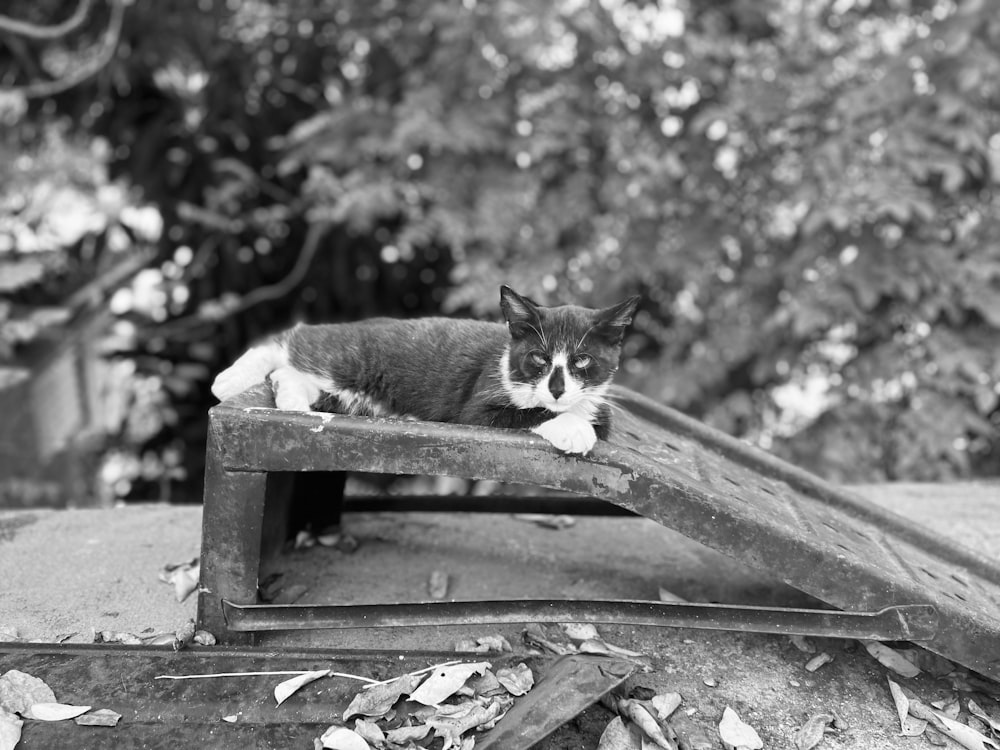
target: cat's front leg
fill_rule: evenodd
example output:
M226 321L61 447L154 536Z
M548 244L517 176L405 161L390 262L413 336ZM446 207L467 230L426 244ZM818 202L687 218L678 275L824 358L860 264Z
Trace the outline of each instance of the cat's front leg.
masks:
M567 412L559 415L535 427L531 431L539 435L557 448L565 452L586 455L596 444L597 438L593 425L583 417Z
M270 375L275 400L275 404L278 409L293 411L310 411L313 404L319 399L321 392L319 388L310 377L290 366L284 366L273 371Z

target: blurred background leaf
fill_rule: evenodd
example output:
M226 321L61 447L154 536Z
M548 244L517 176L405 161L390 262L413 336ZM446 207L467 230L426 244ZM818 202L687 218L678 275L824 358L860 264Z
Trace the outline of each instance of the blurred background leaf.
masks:
M116 420L87 419L89 440L65 443L93 456L100 497L198 499L210 377L256 338L295 322L438 313L497 318L497 286L505 282L541 300L600 305L637 292L645 301L627 343L622 382L837 481L938 480L1000 472L1000 209L1000 18L984 0L715 0L708 2L397 0L160 1L11 0L4 16L44 28L86 12L81 23L55 38L36 38L7 28L0 39L0 171L0 356L9 382L40 364L26 351L50 329L75 337L82 309L106 315L98 348L119 403Z

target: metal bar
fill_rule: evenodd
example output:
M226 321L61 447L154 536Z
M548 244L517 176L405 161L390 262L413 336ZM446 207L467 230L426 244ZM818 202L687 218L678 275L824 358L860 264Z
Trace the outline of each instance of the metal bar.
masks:
M574 622L657 626L877 640L928 640L936 635L938 618L936 609L929 605L897 605L874 612L850 612L827 610L628 600L567 600L526 599L520 600L431 602L366 605L243 605L223 600L222 605L228 628L237 631L368 628L427 626Z

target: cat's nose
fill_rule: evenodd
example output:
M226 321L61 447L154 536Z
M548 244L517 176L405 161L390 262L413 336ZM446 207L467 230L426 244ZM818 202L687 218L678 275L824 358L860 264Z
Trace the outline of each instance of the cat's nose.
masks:
M558 400L565 391L565 383L562 368L557 367L553 369L548 382L548 388L554 399Z

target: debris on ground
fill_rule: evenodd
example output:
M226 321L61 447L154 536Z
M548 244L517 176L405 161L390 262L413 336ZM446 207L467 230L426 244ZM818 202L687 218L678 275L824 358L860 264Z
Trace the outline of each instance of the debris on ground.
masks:
M176 601L183 602L198 588L200 573L200 559L196 557L188 561L165 565L159 574L159 580L174 587Z
M0 750L13 750L20 741L23 727L25 721L66 721L72 719L80 726L114 726L121 717L116 712L105 709L92 710L92 706L63 704L57 701L54 691L43 680L16 669L11 669L0 676Z

